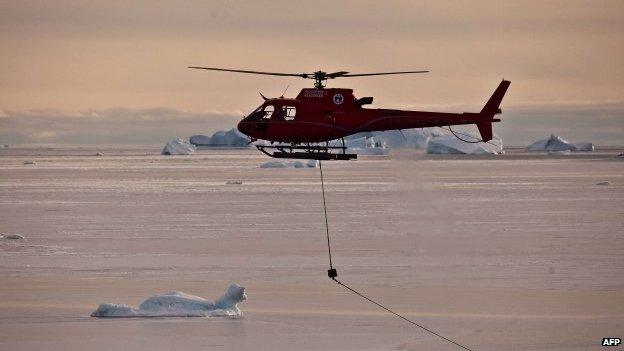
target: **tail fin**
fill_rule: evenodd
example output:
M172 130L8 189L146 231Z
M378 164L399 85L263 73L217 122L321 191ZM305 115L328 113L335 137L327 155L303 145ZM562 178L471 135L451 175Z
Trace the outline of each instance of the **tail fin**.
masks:
M482 141L485 142L492 140L493 136L492 127L492 122L487 121L489 122L478 123L476 124L481 136Z
M481 120L485 120L476 123L478 129L481 135L482 141L487 141L491 140L493 136L492 129L492 122L500 120L494 120L494 115L501 113L501 111L499 107L504 96L511 82L503 79L502 81L492 95L483 108L480 113Z
M510 81L502 80L498 87L487 102L481 111L481 114L490 117L488 118L493 118L494 114L500 113L499 106L510 84Z

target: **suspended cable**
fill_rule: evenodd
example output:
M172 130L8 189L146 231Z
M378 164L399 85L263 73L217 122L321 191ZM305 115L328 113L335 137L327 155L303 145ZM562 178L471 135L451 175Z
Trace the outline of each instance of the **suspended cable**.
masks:
M325 194L323 173L322 170L322 163L319 159L319 168L320 172L322 193L326 232L329 262L328 276L335 282L349 291L382 309L407 322L433 335L468 351L472 351L471 349L448 338L396 312L376 301L368 297L337 279L337 270L333 267L331 250L331 246L328 223L326 200Z
M452 130L450 126L448 126L447 129L458 139L464 142L469 143L477 143L484 142L483 139L477 140L476 140L477 138L473 136L466 133L456 132ZM456 134L462 134L462 135L470 137L474 139L473 141L467 140L461 138Z
M375 301L370 298L359 292L335 278L330 278L334 281L348 290L368 301L373 304L383 309L401 319L429 333L442 339L466 350L471 351L471 349L448 338L432 330L427 328L420 324L402 315L397 313L383 305Z
M327 210L325 194L324 183L322 168L322 163L320 159L319 162L319 166L321 181L322 192L323 204L325 220L325 224L327 239L328 252L329 260L330 271L327 271L331 278L331 272L335 272L335 269L333 269L330 240L328 224ZM338 275L334 275L334 277L336 276Z
M498 147L500 146L495 144L490 141L483 141L483 139L477 140L476 141L477 138L472 135L465 133L454 131L452 130L450 126L445 126L447 127L440 127L440 128L448 130L458 139L464 142L469 143L479 143L481 142L490 144L494 146ZM463 139L458 136L458 134L469 137L474 139L476 139L472 141Z

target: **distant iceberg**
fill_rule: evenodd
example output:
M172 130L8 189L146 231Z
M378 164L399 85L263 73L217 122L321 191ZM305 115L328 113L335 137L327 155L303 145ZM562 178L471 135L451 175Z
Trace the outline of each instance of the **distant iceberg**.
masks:
M504 154L502 140L499 136L494 135L493 139L488 142L470 143L464 142L451 134L449 135L444 135L431 138L427 144L427 154L470 154L474 155L485 154ZM472 138L478 140L477 136Z
M539 140L530 145L525 148L525 151L530 152L547 152L578 151L593 151L595 146L591 143L571 143L559 136L551 134L549 138L545 139Z
M587 152L594 151L595 147L594 147L593 143L585 142L583 143L576 143L572 144L575 146L577 152L578 151L582 151Z
M248 137L241 133L235 128L233 128L227 131L219 131L215 133L211 136L201 135L194 135L189 138L190 143L196 146L215 146L238 147L244 147L248 146L249 141Z
M424 149L427 148L428 142L433 138L446 135L442 129L438 128L417 128L415 129L409 129L400 131L396 130L381 132L376 132L375 137L382 141L388 148L399 148L403 147L408 148Z
M189 138L189 142L194 145L197 146L206 146L210 145L211 136L201 135L194 135Z
M549 138L547 139L538 140L525 148L526 151L571 151L576 149L575 146L559 136L551 134Z
M441 136L446 134L439 128L416 128L414 129L381 131L381 132L360 133L349 136L345 138L345 145L355 150L374 149L414 148L423 149L427 147L428 141L432 138Z
M345 138L345 145L347 148L346 153L354 153L360 155L383 155L387 154L390 150L387 146L385 142L374 136L373 137L373 133L359 133ZM337 141L337 145L342 145L341 142Z
M165 155L189 155L193 153L196 149L196 147L187 141L182 139L176 139L167 143L160 154Z
M114 304L108 303L102 304L90 315L93 317L125 318L132 317L215 317L219 316L228 317L241 317L242 313L237 304L247 299L245 292L245 288L233 283L227 290L224 295L212 302L200 297L176 291L153 296L144 301L136 308L122 304Z
M438 128L414 128L416 129L396 130L382 131L359 133L345 137L345 144L348 148L347 152L362 155L387 155L392 149L399 148L403 148L422 149L426 148L428 143L431 138L445 135L442 129ZM334 140L331 144L341 146L341 140Z

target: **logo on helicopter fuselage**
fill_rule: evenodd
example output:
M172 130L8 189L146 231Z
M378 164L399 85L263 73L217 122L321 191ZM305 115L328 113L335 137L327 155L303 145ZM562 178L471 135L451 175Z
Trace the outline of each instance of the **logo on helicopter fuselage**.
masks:
M339 105L343 103L344 102L344 98L342 94L335 94L333 97L333 102L337 105Z

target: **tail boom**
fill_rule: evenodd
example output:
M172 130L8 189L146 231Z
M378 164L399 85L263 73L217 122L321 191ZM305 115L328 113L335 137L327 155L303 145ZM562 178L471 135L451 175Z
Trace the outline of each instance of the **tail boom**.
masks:
M455 125L463 125L476 124L481 136L482 141L486 142L493 138L492 123L501 121L494 115L502 113L499 107L511 81L503 80L494 92L481 111L477 113L472 112L456 113L417 111L392 110L386 109L363 109L364 113L368 114L368 122L358 127L357 132L366 132L403 129L434 127L441 127Z

